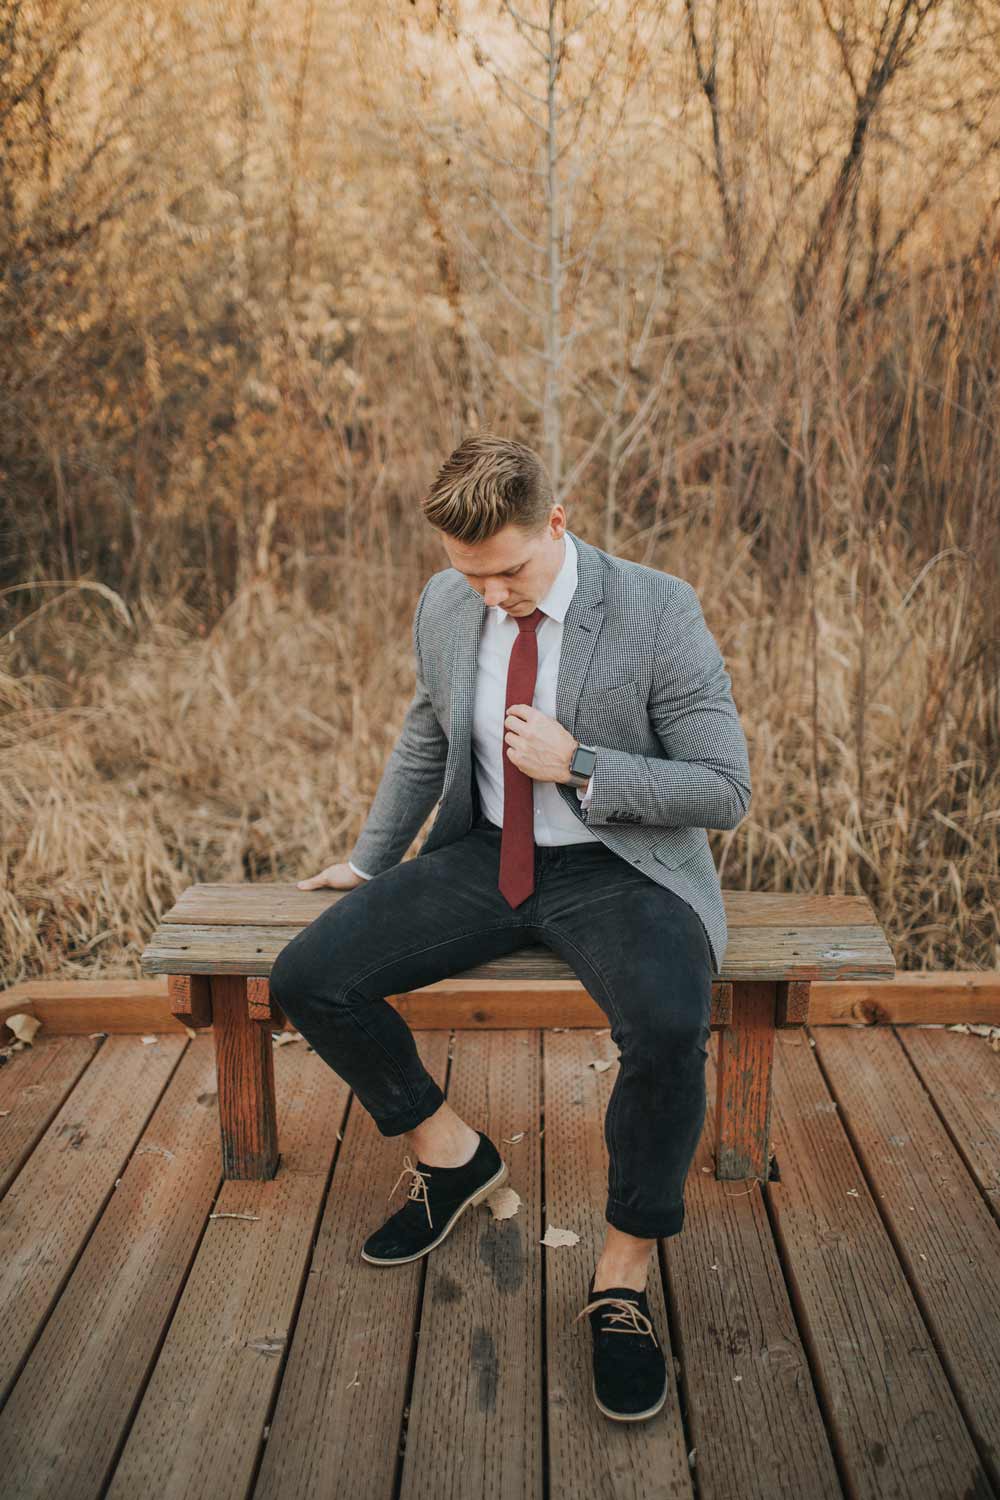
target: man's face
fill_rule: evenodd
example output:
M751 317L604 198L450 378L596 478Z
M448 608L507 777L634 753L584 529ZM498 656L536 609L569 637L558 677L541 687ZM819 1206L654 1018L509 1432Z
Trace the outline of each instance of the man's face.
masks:
M555 505L548 521L540 531L528 532L510 523L486 541L475 544L464 544L442 533L442 542L451 565L464 574L468 582L484 599L488 606L499 606L515 616L529 615L549 590L562 564L564 555L566 520L563 505Z

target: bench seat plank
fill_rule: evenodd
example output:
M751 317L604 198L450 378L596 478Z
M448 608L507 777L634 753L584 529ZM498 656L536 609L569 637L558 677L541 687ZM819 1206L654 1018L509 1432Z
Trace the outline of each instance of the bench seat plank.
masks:
M865 980L892 977L895 967L892 951L878 925L855 926L733 928L719 978L726 980ZM161 923L151 936L141 959L145 974L233 974L267 976L276 957L298 929L285 925L258 925ZM536 980L574 979L574 972L564 960L543 945L531 944L512 954L474 966L463 972L467 977Z
M257 926L302 928L331 904L351 892L323 888L313 891L300 891L294 882L206 882L189 885L160 921L187 926ZM868 898L860 894L819 895L811 893L781 893L729 890L722 893L729 928L750 927L849 927L878 926L876 915Z

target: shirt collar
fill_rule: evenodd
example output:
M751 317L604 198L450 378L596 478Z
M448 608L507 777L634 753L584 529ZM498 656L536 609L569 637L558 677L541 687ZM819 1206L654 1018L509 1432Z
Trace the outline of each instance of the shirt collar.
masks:
M564 534L564 558L560 569L545 596L537 602L537 607L547 616L563 622L571 599L577 587L578 573L576 548L567 530ZM499 606L493 606L501 623L508 617L508 612Z

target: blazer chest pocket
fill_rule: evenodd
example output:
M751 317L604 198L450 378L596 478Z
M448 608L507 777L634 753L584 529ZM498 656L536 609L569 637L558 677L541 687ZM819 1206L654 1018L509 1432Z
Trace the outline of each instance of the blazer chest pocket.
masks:
M634 679L592 696L586 696L581 700L577 734L586 742L587 731L599 736L604 730L612 735L611 744L616 748L630 748L630 744L619 744L621 739L641 743L645 736L647 720L646 708Z
M639 699L639 692L634 678L604 690L595 696L591 701L590 706L599 709L605 705L612 706L632 701L638 703Z
M650 852L656 860L669 868L676 868L698 853L708 842L706 829L699 827L677 827L651 847Z

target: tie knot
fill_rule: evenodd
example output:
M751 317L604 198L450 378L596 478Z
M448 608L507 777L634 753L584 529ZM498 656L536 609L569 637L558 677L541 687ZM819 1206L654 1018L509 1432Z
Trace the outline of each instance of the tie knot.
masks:
M523 617L514 617L518 626L519 631L523 632L529 630L533 632L536 630L539 623L545 616L543 611L537 608L530 615Z

